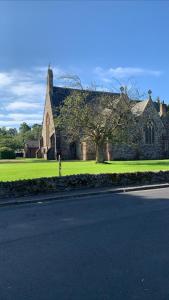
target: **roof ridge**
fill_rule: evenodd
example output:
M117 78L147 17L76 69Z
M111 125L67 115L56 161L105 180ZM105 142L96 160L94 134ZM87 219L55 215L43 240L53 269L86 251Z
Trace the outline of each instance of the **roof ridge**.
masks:
M76 88L68 87L54 86L53 85L53 89L57 89L70 90L85 92L100 93L105 93L109 94L118 95L120 96L122 94L119 92L120 93L108 91L101 91L97 90L96 92L96 90L84 89L83 90Z

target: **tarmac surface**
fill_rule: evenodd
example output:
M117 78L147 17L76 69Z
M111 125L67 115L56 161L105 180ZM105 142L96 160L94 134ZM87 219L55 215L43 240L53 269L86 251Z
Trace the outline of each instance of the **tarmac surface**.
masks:
M84 300L132 300L136 299L145 300L169 300L169 188L162 189L143 190L103 194L84 196L48 202L39 202L16 205L8 205L0 208L0 300Z

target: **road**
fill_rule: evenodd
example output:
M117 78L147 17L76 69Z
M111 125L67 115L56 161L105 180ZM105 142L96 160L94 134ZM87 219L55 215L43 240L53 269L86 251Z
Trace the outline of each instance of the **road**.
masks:
M78 199L26 205L4 207L0 207L0 300L84 300L132 300L137 299L144 300L169 300L169 188L163 189L97 196Z

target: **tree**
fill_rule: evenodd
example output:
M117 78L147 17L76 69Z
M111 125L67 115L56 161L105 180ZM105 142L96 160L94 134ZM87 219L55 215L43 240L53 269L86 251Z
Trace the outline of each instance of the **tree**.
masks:
M90 93L82 91L74 91L71 95L66 98L64 102L59 109L58 115L55 120L56 126L59 128L57 129L66 132L67 137L72 140L76 140L80 138L82 140L88 139L95 143L96 151L96 162L104 162L103 148L105 143L113 140L116 133L116 141L117 139L117 133L123 132L123 136L127 136L128 129L133 123L133 117L131 113L129 102L127 96L124 94L118 95L113 99L109 93L103 93L99 94L92 99L90 99Z
M12 128L8 129L8 134L11 136L16 136L17 135L17 131L16 128Z
M41 135L42 127L42 125L37 124L33 124L31 128L32 136L33 134L33 139L37 140L38 139L39 140Z
M7 131L6 127L1 127L0 130L0 134L1 138L2 136L6 136L7 135Z
M4 128L0 128L0 148L5 147L9 148L13 150L16 150L18 147L18 143L16 141L17 135L18 137L17 130L15 129L8 129L7 131L7 129L3 127Z
M19 131L21 134L25 134L27 132L31 130L31 128L26 122L22 122L24 123L20 124Z
M41 132L41 128L42 126L37 124L33 124L31 128L26 122L25 124L25 122L21 124L19 128L19 132L17 140L22 144L22 149L24 145L28 140L38 140L40 137Z

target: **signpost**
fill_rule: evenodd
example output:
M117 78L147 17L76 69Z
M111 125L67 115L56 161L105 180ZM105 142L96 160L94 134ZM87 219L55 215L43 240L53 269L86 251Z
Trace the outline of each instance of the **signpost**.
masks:
M61 161L61 155L59 153L58 157L59 167L59 177L61 177L62 176L61 171L62 166Z

